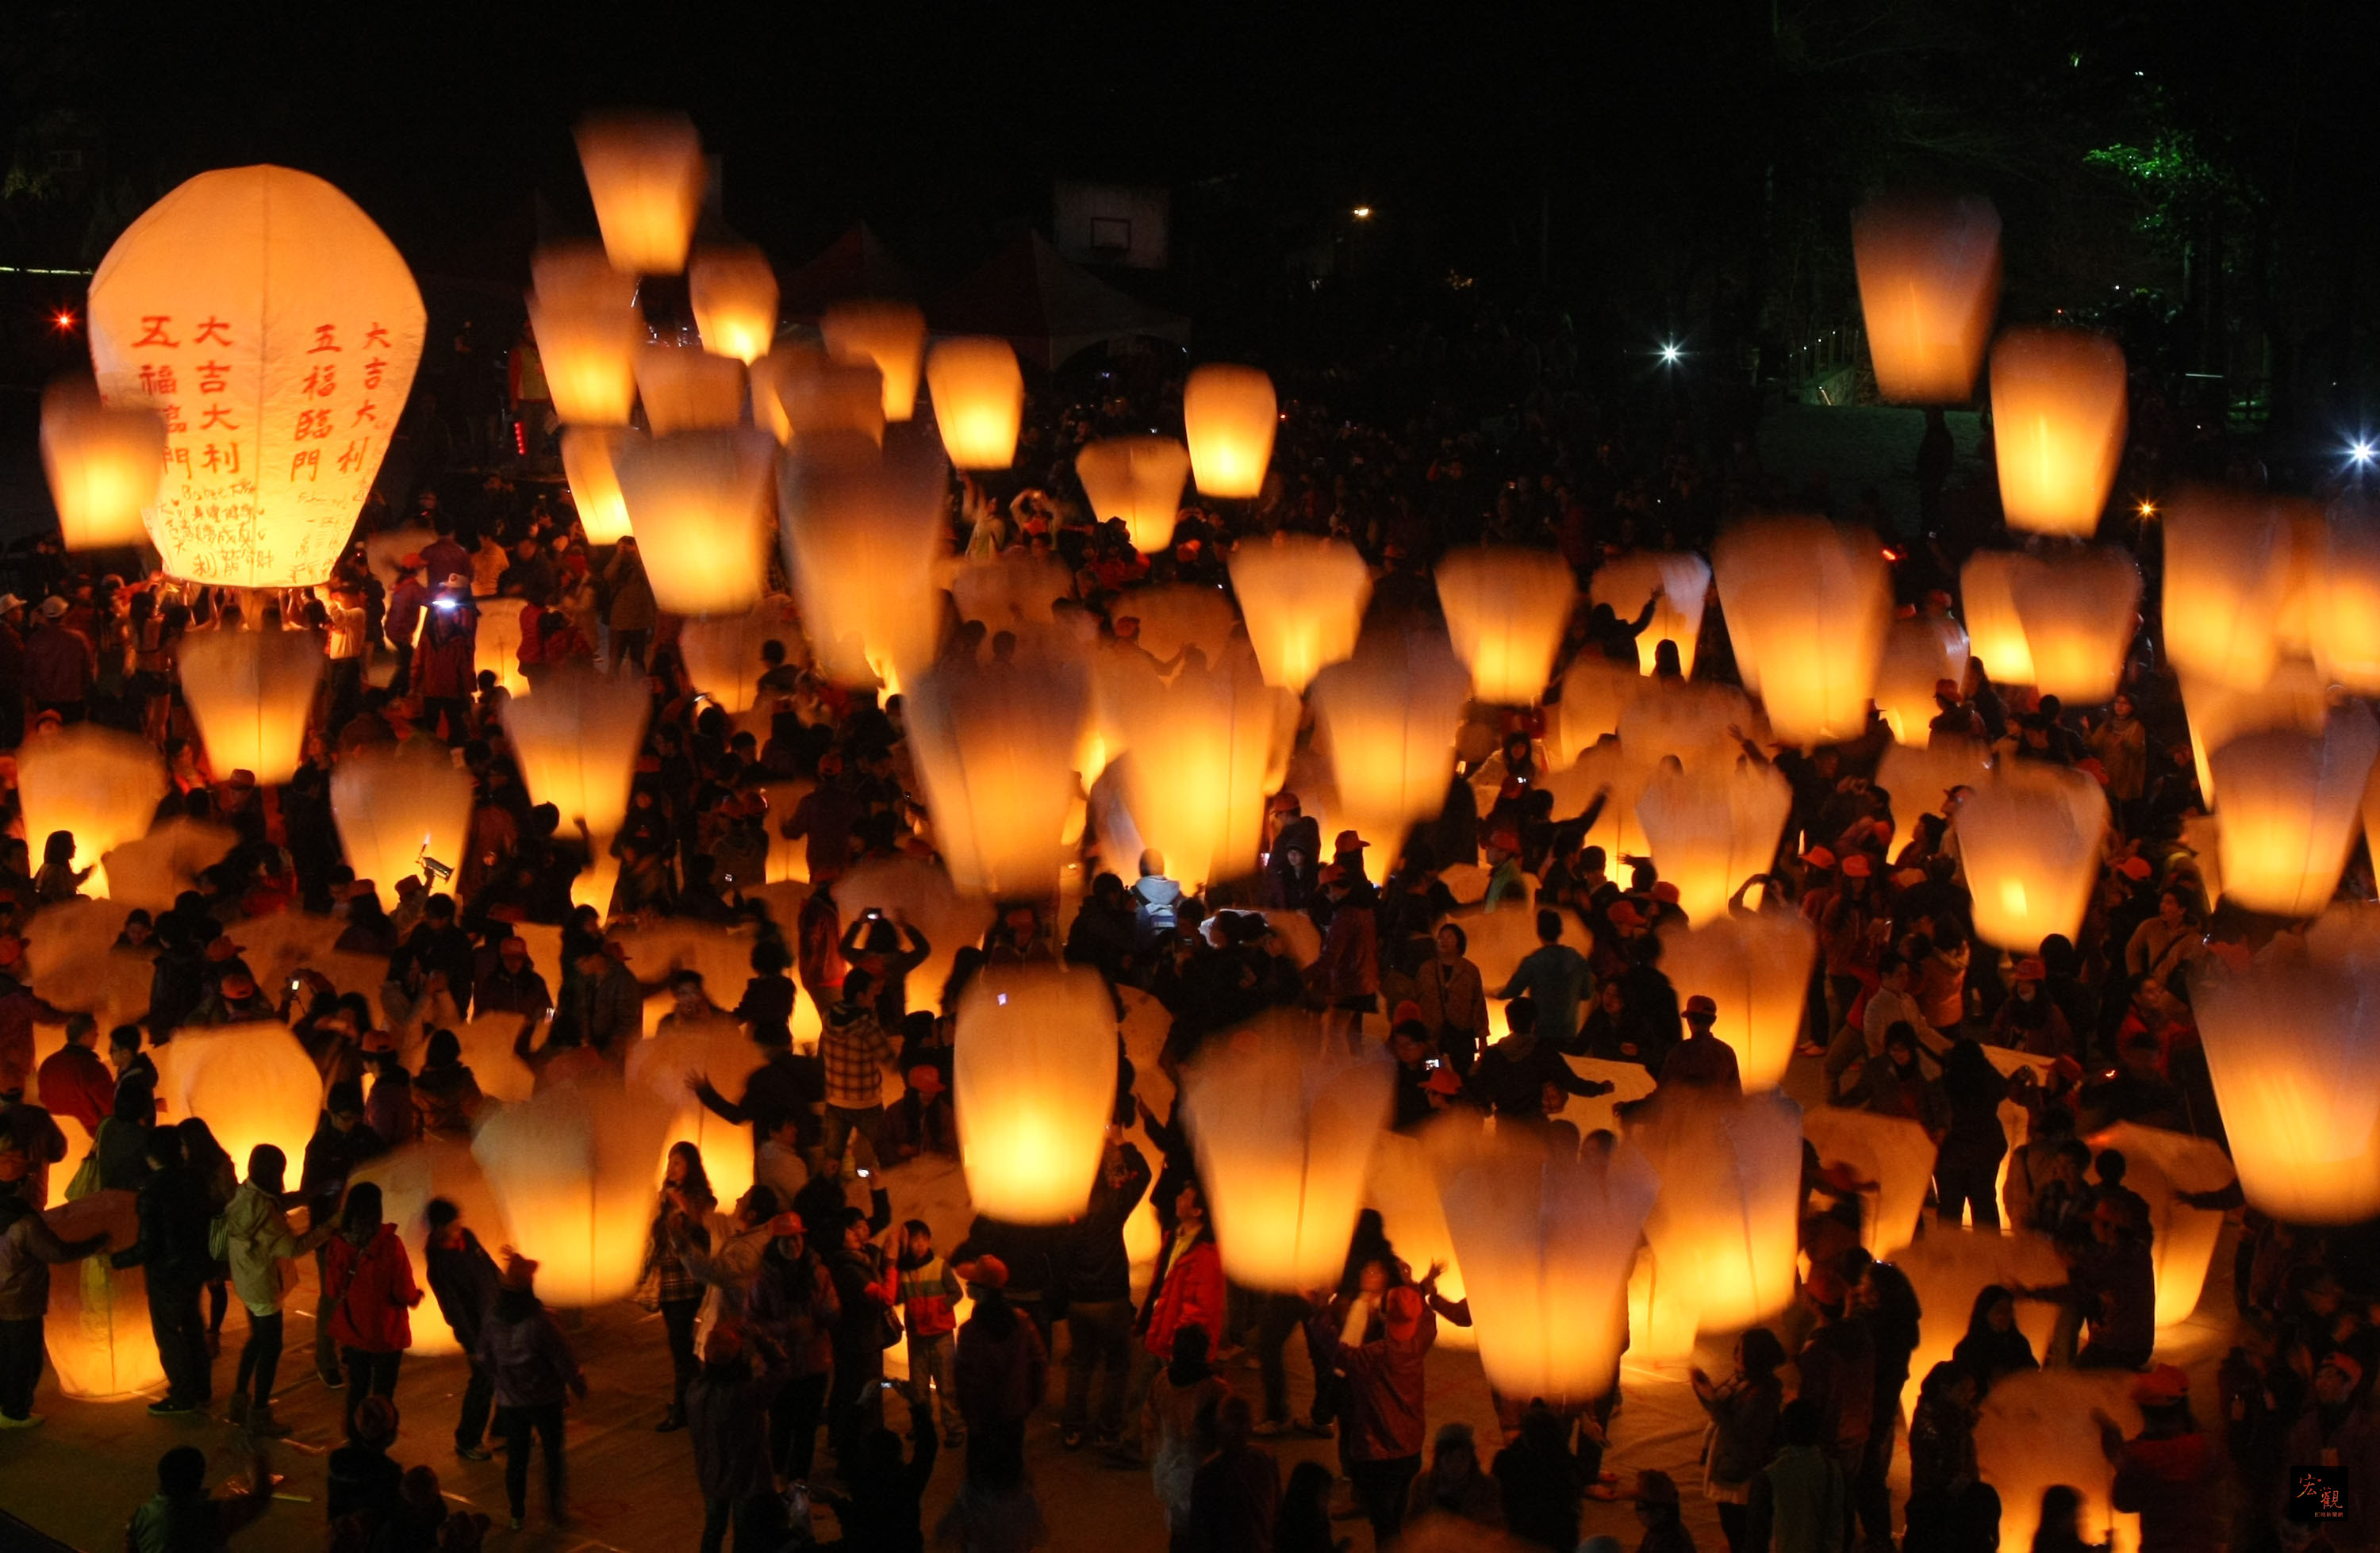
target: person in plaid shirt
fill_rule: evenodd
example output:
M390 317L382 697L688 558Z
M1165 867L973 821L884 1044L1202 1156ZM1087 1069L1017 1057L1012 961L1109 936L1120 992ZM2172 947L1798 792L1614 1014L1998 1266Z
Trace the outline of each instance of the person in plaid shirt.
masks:
M859 1133L868 1147L868 1163L873 1164L882 1151L884 1117L882 1086L885 1074L897 1066L897 1056L877 1018L872 977L856 966L847 972L837 1001L829 1008L818 1049L826 1076L825 1164L830 1172L839 1171L853 1132Z

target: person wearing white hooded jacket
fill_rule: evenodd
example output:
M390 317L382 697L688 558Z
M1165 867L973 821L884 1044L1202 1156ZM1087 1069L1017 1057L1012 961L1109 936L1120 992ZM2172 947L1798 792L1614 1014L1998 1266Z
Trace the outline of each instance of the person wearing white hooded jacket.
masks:
M301 1236L293 1231L284 1206L286 1158L278 1147L261 1143L250 1151L248 1174L222 1216L233 1286L248 1314L249 1334L239 1358L235 1390L228 1402L227 1416L234 1424L244 1424L252 1436L277 1438L291 1432L272 1416L271 1395L283 1347L283 1263L310 1255L336 1231L338 1219L331 1216Z

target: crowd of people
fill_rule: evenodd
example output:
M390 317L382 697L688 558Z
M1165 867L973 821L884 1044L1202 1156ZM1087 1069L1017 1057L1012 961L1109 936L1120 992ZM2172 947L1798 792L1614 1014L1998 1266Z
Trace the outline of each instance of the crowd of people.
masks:
M1648 1553L1690 1549L1687 1498L1712 1500L1730 1552L1900 1546L1915 1553L1996 1547L2002 1506L1978 1462L1973 1425L1993 1386L2036 1365L2128 1371L2143 1427L2107 1430L2113 1498L2152 1550L2280 1546L2289 1468L2316 1461L2380 1474L2369 1378L2380 1359L2380 1258L2367 1227L2316 1233L2204 1195L2240 1220L2233 1292L2245 1329L2211 1399L2156 1354L2153 1211L2098 1134L2119 1122L2222 1140L2192 1001L2208 968L2285 951L2291 927L2210 905L2184 823L2204 809L2175 679L2144 635L2109 706L2077 710L1995 683L1981 659L1941 690L1934 733L2095 777L2116 819L2082 928L2010 954L1977 938L1956 840L1962 792L1886 792L1887 729L1812 751L1742 744L1791 785L1784 840L1748 911L1800 913L1820 941L1796 1073L1829 1104L1916 1122L1937 1146L1930 1199L1941 1223L2022 1228L2055 1247L2064 1283L1985 1289L1951 1358L1924 1374L1904 1436L1900 1403L1924 1314L1907 1276L1861 1248L1874 1186L1805 1147L1803 1275L1794 1310L1737 1340L1730 1374L1691 1378L1710 1426L1700 1483L1603 1470L1618 1399L1498 1399L1499 1439L1429 1414L1428 1358L1441 1327L1473 1319L1366 1215L1336 1285L1293 1295L1242 1290L1224 1277L1189 1118L1122 1074L1108 1148L1083 1215L1053 1229L978 1218L957 1245L894 1212L884 1170L957 1151L951 1049L959 995L986 968L1064 961L1162 1007L1165 1074L1266 1009L1301 1008L1393 1064L1399 1130L1483 1113L1595 1161L1621 1141L1561 1113L1609 1088L1569 1060L1639 1064L1655 1092L1737 1086L1738 1055L1708 994L1665 973L1662 936L1684 921L1658 863L1588 842L1605 791L1576 814L1549 807L1542 710L1483 709L1484 757L1450 767L1446 812L1398 840L1323 830L1285 791L1269 807L1263 849L1215 880L1179 880L1089 828L1082 900L1009 899L929 999L914 983L934 951L918 922L838 905L836 883L864 861L932 855L898 703L811 669L795 628L763 648L760 716L740 724L700 694L628 539L604 552L583 542L565 491L493 475L435 484L404 516L430 537L377 569L361 539L322 588L250 596L93 572L54 552L0 607L0 746L89 721L144 734L172 776L158 815L216 821L237 840L168 911L128 913L121 943L154 962L146 1015L110 1031L35 994L25 948L42 910L83 892L70 835L14 836L0 855L0 1429L33 1427L50 1268L98 1256L142 1271L166 1389L152 1413L212 1409L231 1298L247 1320L222 1415L259 1444L249 1490L211 1499L196 1452L170 1450L128 1537L143 1553L216 1547L267 1507L290 1266L315 1268L314 1369L341 1396L343 1441L329 1458L331 1546L370 1550L478 1547L486 1522L451 1507L396 1403L424 1300L455 1333L470 1365L451 1450L479 1463L500 1443L511 1524L524 1524L533 1461L563 1524L568 1409L603 1368L543 1306L532 1260L483 1244L455 1203L431 1203L420 1278L363 1164L424 1134L467 1139L490 1112L454 1031L478 1014L515 1015L539 1086L614 1082L657 992L686 1025L734 1020L764 1059L735 1096L700 1085L701 1103L752 1134L754 1186L722 1203L692 1143L670 1150L638 1296L662 1315L674 1380L655 1428L688 1438L706 1549L801 1546L822 1505L852 1548L920 1547L939 1455L965 1453L942 1535L969 1549L1033 1547L1047 1527L1026 1450L1031 1429L1148 1471L1172 1547L1307 1553L1342 1545L1333 1518L1361 1517L1379 1547L1431 1519L1500 1527L1528 1547L1575 1547L1585 1501L1630 1499ZM1086 509L1069 465L1082 441L1165 419L1161 385L1037 407L1010 478L953 483L952 551L1054 558L1103 649L1131 650L1134 590L1156 581L1226 582L1229 547L1281 528L1345 538L1374 564L1373 619L1427 623L1434 556L1481 538L1554 549L1582 578L1630 549L1702 545L1729 516L1793 500L1742 442L1718 454L1682 420L1647 439L1608 425L1564 377L1563 335L1487 322L1468 341L1421 335L1362 371L1292 382L1265 497L1184 510L1170 547L1147 557ZM565 662L645 679L652 711L607 902L575 906L590 840L524 783L475 635L491 598L520 600L517 669L531 689ZM330 662L301 769L278 787L212 765L179 696L178 653L199 632L312 631ZM322 1122L297 1164L268 1144L234 1161L200 1115L160 1123L154 1049L194 1025L284 1022L322 1071ZM468 848L450 880L358 879L330 816L330 772L361 750L414 744L449 750L475 790ZM285 911L335 918L338 949L386 958L377 1000L309 972L263 989L237 942L240 922ZM640 982L611 928L681 916L747 936L751 977L730 1008L691 970ZM62 1240L42 1215L59 1165L68 1197L135 1193L137 1235ZM1961 540L1950 522L1903 555L1897 583L1909 607L1949 615ZM1532 912L1538 948L1492 979L1470 956L1466 923L1495 911ZM1561 655L1635 663L1643 625L1581 604ZM750 888L774 839L802 843L811 885L789 923ZM2068 1553L2103 1539L2078 1486L2046 1494L2035 1548ZM1467 419L1427 386L1449 372L1491 384L1509 419ZM1146 1199L1160 1230L1154 1268L1139 1294L1125 1225ZM1731 674L1726 619L1705 613L1695 677ZM561 928L559 984L533 965L522 924ZM1337 1461L1281 1465L1269 1441L1334 1438ZM905 1432L888 1426L884 1359L907 1358ZM2056 1336L2036 1353L2015 1321L2026 1301L2056 1307ZM1938 501L1954 513L1991 508L1987 469ZM2367 1547L2380 1523L2362 1498L2338 1547ZM1445 876L1486 860L1486 894L1459 900ZM1293 1341L1315 1383L1304 1415L1291 1406ZM1008 650L953 619L946 651ZM799 807L773 813L765 788L811 780ZM65 1046L35 1065L35 1027L62 1024ZM59 1116L91 1135L89 1159L69 1161ZM2012 1099L2029 1122L2011 1154L1999 1109ZM1888 1480L1905 1437L1910 1492L1897 1508Z

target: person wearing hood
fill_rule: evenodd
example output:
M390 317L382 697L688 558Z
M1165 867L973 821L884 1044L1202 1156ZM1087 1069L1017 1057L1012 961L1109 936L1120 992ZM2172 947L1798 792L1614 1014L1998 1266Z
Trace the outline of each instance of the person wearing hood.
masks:
M45 1356L43 1335L52 1266L79 1260L105 1248L110 1236L104 1231L73 1243L60 1240L38 1210L15 1189L30 1174L30 1159L20 1141L0 1134L0 1429L35 1427L43 1420L30 1411Z
M564 1410L570 1395L584 1401L589 1389L570 1345L533 1291L537 1262L515 1255L504 1268L501 1288L475 1349L475 1358L492 1378L498 1424L507 1449L504 1480L513 1529L520 1530L526 1516L527 1486L533 1438L542 1444L549 1519L557 1526L566 1526Z
M261 1143L251 1149L247 1176L224 1214L233 1289L248 1313L249 1337L239 1355L235 1389L227 1404L227 1420L262 1437L278 1438L290 1432L272 1415L271 1399L284 1344L284 1264L309 1254L336 1232L338 1220L325 1217L301 1237L293 1231L285 1208L286 1159L280 1147Z
M413 1278L409 1257L395 1224L384 1221L382 1188L366 1181L349 1187L336 1233L325 1244L322 1305L331 1313L325 1325L339 1350L345 1369L345 1426L353 1435L357 1409L368 1394L393 1399L403 1353L411 1346L409 1312L423 1297Z
M425 1210L429 1232L425 1250L426 1274L442 1316L453 1332L471 1368L455 1436L456 1454L467 1462L490 1460L485 1441L494 1395L493 1379L477 1356L480 1338L499 1290L501 1277L492 1256L461 1220L461 1209L443 1197L431 1199Z
M771 1456L768 1449L770 1405L791 1372L786 1354L769 1336L742 1321L722 1321L710 1335L699 1371L686 1386L684 1406L705 1514L700 1547L703 1553L721 1553L732 1524L737 1553L777 1547L784 1528L784 1503L776 1492Z
M406 1090L418 1115L421 1132L467 1136L484 1099L472 1069L462 1062L459 1039L451 1029L438 1028L430 1033L422 1070L412 1078Z

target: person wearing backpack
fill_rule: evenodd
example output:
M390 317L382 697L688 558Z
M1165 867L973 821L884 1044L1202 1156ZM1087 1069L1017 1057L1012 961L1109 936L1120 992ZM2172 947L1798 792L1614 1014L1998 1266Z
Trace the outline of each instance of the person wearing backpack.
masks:
M51 1266L78 1260L104 1248L109 1237L104 1231L74 1243L61 1241L41 1215L17 1191L30 1172L30 1157L14 1136L0 1134L0 1429L30 1428L44 1421L30 1410L45 1355L43 1327L48 1303Z
M293 1231L285 1209L286 1160L284 1151L272 1144L259 1144L250 1152L248 1175L211 1229L212 1252L228 1263L233 1289L248 1314L249 1338L239 1355L235 1389L227 1403L226 1419L258 1437L281 1438L291 1432L272 1415L271 1398L284 1343L284 1264L310 1254L337 1231L338 1219L327 1217L301 1237Z
M327 1241L322 1300L332 1337L339 1348L346 1375L345 1430L353 1436L357 1407L367 1394L393 1399L403 1353L412 1345L408 1312L423 1299L395 1225L383 1221L382 1190L377 1183L364 1181L349 1187L338 1231Z
M1139 861L1139 877L1131 889L1138 946L1143 954L1172 937L1178 926L1184 892L1180 882L1164 876L1164 860L1157 849L1145 849Z

